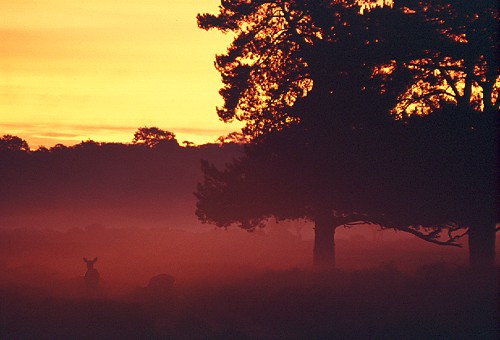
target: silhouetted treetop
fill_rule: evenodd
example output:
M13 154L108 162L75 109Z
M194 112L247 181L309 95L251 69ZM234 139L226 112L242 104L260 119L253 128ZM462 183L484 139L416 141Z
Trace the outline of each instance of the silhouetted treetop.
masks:
M224 136L220 136L216 141L220 144L234 143L239 144L244 144L248 142L249 142L249 140L248 136L246 136L241 132L239 132L235 131L235 132L228 133L230 134Z
M498 109L498 95L500 80L498 76L498 10L496 1L426 1L403 0L395 2L406 14L409 24L401 33L407 36L400 41L409 41L414 45L407 48L414 51L403 58L396 58L390 67L394 69L395 65L408 69L413 74L413 82L401 96L399 105L395 111L410 113L428 113L440 107L445 103L454 103L466 109L470 106L477 110Z
M95 140L89 139L88 140L80 142L79 144L76 144L71 148L76 149L95 150L99 148L102 144L102 143L94 141Z
M26 152L30 150L28 143L20 137L8 134L4 134L0 139L0 151L22 151Z
M176 144L178 144L174 133L154 127L144 127L139 129L134 133L134 137L132 141L133 144L144 145L148 147L155 147L162 143L166 142L170 142Z
M336 42L348 36L353 39L367 38L365 33L362 37L347 32L352 26L365 27L361 22L366 19L359 12L359 7L355 5L355 1L332 2L321 1L222 1L219 15L205 14L198 16L199 27L206 29L216 28L223 31L232 30L237 34L226 54L216 56L216 67L222 76L224 87L219 91L224 99L224 105L218 108L218 114L226 122L235 118L249 122L246 128L247 133L254 135L289 125L298 120L287 112L298 98L305 96L312 88L315 80L313 68L320 68L312 56L318 55L310 51L320 42ZM321 66L330 61L320 60ZM343 29L349 24L349 29Z
M482 2L397 0L393 6L375 7L376 1L251 1L235 0L221 2L219 14L199 14L198 21L200 28L235 32L235 38L226 53L216 56L216 68L221 73L224 86L220 91L225 104L218 108L218 114L225 122L234 119L247 121L245 132L254 136L287 126L300 120L307 113L290 110L297 100L309 94L313 88L321 88L324 92L329 91L338 98L349 93L352 88L343 85L347 79L355 79L366 72L357 86L364 89L371 89L385 95L395 95L398 100L393 106L393 114L428 113L446 103L470 104L477 109L497 107L498 85L497 38L498 14L495 3L490 0ZM390 0L385 5L392 5Z

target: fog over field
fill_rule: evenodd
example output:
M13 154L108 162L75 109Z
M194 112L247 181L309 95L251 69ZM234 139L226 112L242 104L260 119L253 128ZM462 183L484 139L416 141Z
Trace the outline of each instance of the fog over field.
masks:
M169 338L212 339L343 338L366 339L443 337L448 338L491 338L494 330L484 327L489 324L485 317L495 317L491 287L478 287L479 279L468 274L466 249L433 245L390 230L380 232L376 227L368 226L339 230L337 240L337 269L325 271L319 270L311 265L313 243L310 223L287 222L273 225L252 234L237 228L219 229L197 232L165 228L108 228L98 224L64 230L14 228L0 230L0 262L1 338L27 339L37 337L42 330L45 338ZM99 272L101 280L97 289L86 287L84 276L87 269L82 258L98 258L94 266ZM174 277L173 284L164 277Z

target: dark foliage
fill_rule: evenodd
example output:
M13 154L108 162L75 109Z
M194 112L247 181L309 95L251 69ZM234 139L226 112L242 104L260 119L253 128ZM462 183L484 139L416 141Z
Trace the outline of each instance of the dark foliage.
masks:
M224 120L235 118L247 121L245 132L255 137L253 146L247 148L247 157L222 171L204 164L205 181L198 189L198 216L203 220L223 226L237 222L251 230L268 217L288 218L305 217L317 221L316 230L362 220L400 229L435 243L452 245L469 227L471 244L471 263L477 264L474 253L481 253L485 263L492 264L496 217L497 139L497 33L498 13L494 3L468 4L458 1L446 2L404 1L380 8L367 2L370 10L363 13L354 2L308 1L230 1L221 3L219 15L199 15L199 27L234 31L237 35L226 54L218 56L216 65L226 86L220 91L226 103L218 112ZM333 244L333 231L328 231L322 236L332 239L321 244ZM425 114L429 117L408 117L414 113ZM391 121L390 112L400 121Z
M13 152L26 152L30 150L29 147L28 143L24 140L16 136L15 136L7 134L0 138L0 152L4 152L8 151Z
M133 144L143 145L149 147L159 147L160 145L164 146L168 143L173 147L178 146L178 143L175 137L174 133L160 129L156 127L144 127L139 129L134 133L134 137L132 141Z

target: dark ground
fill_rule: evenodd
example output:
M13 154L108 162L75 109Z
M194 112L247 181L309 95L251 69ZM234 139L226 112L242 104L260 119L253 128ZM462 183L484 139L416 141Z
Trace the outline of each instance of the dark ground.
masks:
M199 233L151 230L102 230L57 232L51 231L2 231L0 273L0 339L496 339L498 274L485 278L465 268L465 249L449 249L426 244L414 239L395 238L389 234L381 241L370 241L370 234L341 234L337 243L339 270L320 271L308 266L312 241L274 230L264 235L252 235L238 231ZM85 265L80 257L99 255L96 265L103 279L97 291L87 290L83 281ZM176 279L173 286L161 281L148 285L149 278L163 272L172 274Z
M444 267L427 266L417 275L405 275L391 267L353 272L338 271L316 272L302 270L270 271L248 279L220 285L193 285L189 287L180 287L168 292L148 292L146 287L122 296L107 297L105 292L71 297L48 295L42 290L28 290L21 287L3 289L0 293L1 303L1 339L8 339L200 339L494 339L496 335L490 319L494 314L490 292L478 280L462 270L447 271Z

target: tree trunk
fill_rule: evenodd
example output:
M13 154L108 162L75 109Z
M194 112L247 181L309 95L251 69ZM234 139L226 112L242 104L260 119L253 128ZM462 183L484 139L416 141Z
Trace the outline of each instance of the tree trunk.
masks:
M469 58L465 58L465 75L466 73L465 81L464 92L463 96L462 96L456 99L458 99L458 106L464 108L462 109L467 109L471 106L470 105L472 94L472 81L474 69L474 65L473 61L469 60Z
M498 337L498 321L497 317L498 309L498 273L495 267L495 223L484 223L475 225L469 229L469 255L471 270L470 272L473 284L471 293L474 309L470 311L472 315L471 322L475 324L476 331L475 338L493 339Z
M495 243L496 235L494 223L485 223L472 226L469 230L469 242L468 240L469 248L469 258L470 264L473 269L479 269L494 268L495 262Z
M315 235L313 261L314 265L318 266L334 268L335 266L335 242L334 237L337 226L334 222L334 219L331 213L324 213L315 217L315 228L314 226Z
M492 96L493 90L493 86L494 82L491 84L490 82L486 82L483 86L483 96L484 112L493 112L494 116L496 113L494 109L493 101Z

